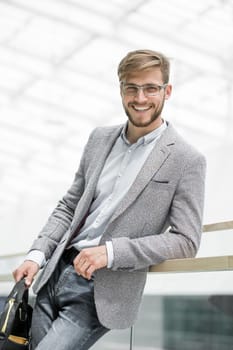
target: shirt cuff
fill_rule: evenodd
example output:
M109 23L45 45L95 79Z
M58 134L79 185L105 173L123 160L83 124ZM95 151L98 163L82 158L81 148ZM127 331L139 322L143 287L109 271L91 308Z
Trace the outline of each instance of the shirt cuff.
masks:
M38 250L32 250L26 255L25 260L30 260L37 263L41 269L45 264L46 262L45 255L42 251Z
M113 266L114 258L113 249L113 245L111 241L107 241L105 242L106 246L108 259L107 268L111 268Z

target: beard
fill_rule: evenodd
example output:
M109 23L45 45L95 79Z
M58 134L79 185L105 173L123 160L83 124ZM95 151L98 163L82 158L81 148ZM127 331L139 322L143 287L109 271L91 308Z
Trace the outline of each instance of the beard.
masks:
M144 122L138 122L134 119L129 110L125 105L123 105L125 112L128 118L132 125L133 125L136 127L147 127L153 123L154 121L158 119L158 118L161 114L164 106L165 99L164 97L160 105L158 105L157 110L156 108L154 112L151 116L150 119ZM132 103L130 103L129 106L134 104Z

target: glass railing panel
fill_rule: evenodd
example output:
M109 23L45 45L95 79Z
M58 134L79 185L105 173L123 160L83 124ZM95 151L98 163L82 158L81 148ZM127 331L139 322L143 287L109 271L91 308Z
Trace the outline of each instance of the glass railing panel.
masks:
M163 296L145 295L143 300L138 319L134 327L134 335L133 350L233 350L233 295L215 295ZM120 350L129 349L130 330L113 331L106 335L95 344L92 348L93 350L114 349Z

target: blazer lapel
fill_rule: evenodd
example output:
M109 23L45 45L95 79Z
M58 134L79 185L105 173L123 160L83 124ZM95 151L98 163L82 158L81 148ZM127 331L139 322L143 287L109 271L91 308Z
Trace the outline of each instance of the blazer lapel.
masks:
M92 199L93 197L99 177L104 166L106 160L110 152L122 130L122 126L115 128L112 132L103 136L98 142L97 148L98 152L95 162L92 162L91 167L92 165L91 174L92 174L89 180L88 186L93 193L92 195Z
M170 130L171 126L169 125L167 129L155 145L153 149L147 159L142 168L139 172L134 182L126 195L122 200L120 204L113 215L110 221L111 222L113 221L120 215L135 201L138 196L143 190L151 179L159 170L162 165L166 160L169 156L171 151L169 146L175 142L170 139Z
M89 170L90 175L87 182L87 186L85 190L81 200L79 204L79 210L75 214L71 227L69 241L73 236L75 232L85 219L90 207L94 197L97 182L107 157L113 146L122 129L122 126L120 126L103 135L102 137L97 140L98 144L96 148L98 150L98 154L99 155L95 154L95 149L93 149L93 157L96 159L90 163L91 168Z

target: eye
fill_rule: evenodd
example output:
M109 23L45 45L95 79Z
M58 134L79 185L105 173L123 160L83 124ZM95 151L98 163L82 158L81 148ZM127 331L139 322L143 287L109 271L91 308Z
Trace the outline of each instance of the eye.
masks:
M145 86L144 88L146 92L146 93L151 94L158 94L159 90L160 92L160 87L156 85L147 85L149 86Z
M124 87L124 92L129 95L132 95L137 94L137 87L129 85Z

